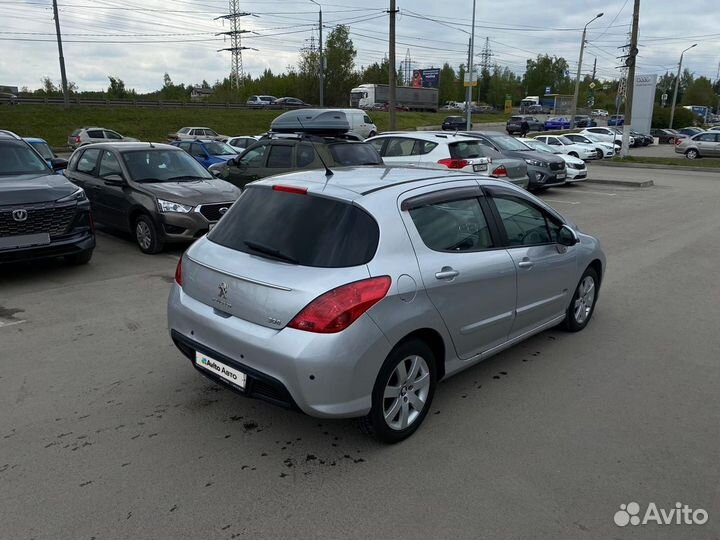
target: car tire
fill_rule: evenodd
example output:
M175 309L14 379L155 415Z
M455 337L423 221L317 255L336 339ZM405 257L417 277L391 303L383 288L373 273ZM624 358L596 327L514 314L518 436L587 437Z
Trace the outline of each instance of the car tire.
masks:
M164 242L153 220L147 214L141 214L135 221L133 229L133 233L138 246L143 253L150 254L156 254L162 251L164 247Z
M424 341L417 339L410 339L399 344L392 350L381 367L372 391L372 407L370 413L358 421L362 431L385 443L392 444L399 442L411 436L419 427L427 415L431 405L437 382L436 358L429 346ZM422 388L416 388L421 380ZM421 407L419 412L414 405Z
M599 278L597 273L592 267L588 267L583 274L575 290L572 298L567 310L565 319L563 325L566 330L572 332L577 332L584 329L587 325L592 317L597 301L599 289Z
M605 158L605 154L604 150L600 148L596 148L596 155L598 159L603 159Z
M68 264L75 266L78 266L88 264L92 258L93 254L93 249L89 249L75 254L65 256L64 261Z
M695 149L690 149L686 151L685 155L687 159L693 160L700 157L700 156L699 152Z

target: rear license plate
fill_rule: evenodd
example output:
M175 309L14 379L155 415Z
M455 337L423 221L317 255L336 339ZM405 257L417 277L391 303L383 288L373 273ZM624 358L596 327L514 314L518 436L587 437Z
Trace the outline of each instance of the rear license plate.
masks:
M473 167L474 172L485 171L486 171L488 167L487 166L486 164L474 164Z
M246 374L212 358L196 350L196 357L195 361L196 365L243 389L245 389L246 383Z
M0 238L0 249L4 249L21 248L35 246L46 245L50 244L50 240L49 233L38 233L40 234L19 235Z

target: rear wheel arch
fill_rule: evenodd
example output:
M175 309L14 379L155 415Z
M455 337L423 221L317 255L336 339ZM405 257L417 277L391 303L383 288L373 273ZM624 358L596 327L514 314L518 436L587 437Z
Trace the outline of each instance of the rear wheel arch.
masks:
M422 328L414 331L406 335L397 342L396 347L405 342L413 340L420 340L427 344L432 351L436 359L437 379L439 381L444 377L445 373L446 352L445 347L445 342L440 333L433 329L429 328Z

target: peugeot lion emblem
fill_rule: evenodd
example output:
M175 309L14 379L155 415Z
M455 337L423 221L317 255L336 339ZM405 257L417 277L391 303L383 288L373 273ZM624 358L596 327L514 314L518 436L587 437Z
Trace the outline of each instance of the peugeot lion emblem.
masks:
M227 300L228 285L223 282L219 284L218 289L218 298L223 300Z
M27 210L23 209L12 210L12 215L13 219L17 222L22 222L26 221L28 217L28 213Z

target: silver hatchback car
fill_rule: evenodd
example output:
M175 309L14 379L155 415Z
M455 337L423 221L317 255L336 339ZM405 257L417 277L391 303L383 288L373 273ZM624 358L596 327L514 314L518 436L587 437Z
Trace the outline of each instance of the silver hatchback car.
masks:
M507 182L458 172L402 168L347 168L327 175L321 170L290 174L249 184L239 199L209 234L192 245L179 262L168 305L169 332L176 345L202 374L239 392L320 417L361 417L361 426L384 442L397 442L412 434L427 415L437 382L543 330L562 323L570 332L584 329L593 314L606 262L600 243L530 193Z

